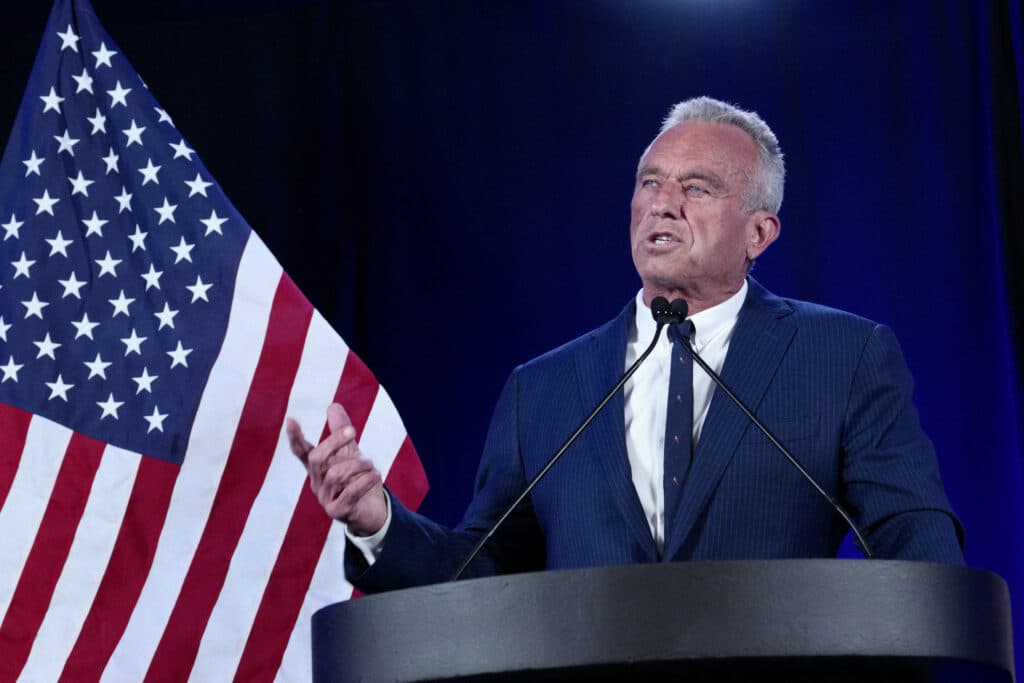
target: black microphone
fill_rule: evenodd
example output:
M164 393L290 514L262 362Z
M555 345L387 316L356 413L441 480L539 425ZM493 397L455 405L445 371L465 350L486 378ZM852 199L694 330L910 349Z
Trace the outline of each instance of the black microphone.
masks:
M577 439L652 352L666 324L677 324L686 318L687 303L680 299L670 303L663 297L655 297L651 303L652 315L657 325L654 337L646 349L563 444L532 479L521 493L480 540L452 577L451 582L459 579L468 566L499 528L567 450Z
M871 558L873 554L861 532L848 513L813 477L790 452L768 429L763 423L724 382L721 378L699 355L692 347L692 338L686 337L686 343L682 345L693 359L714 382L785 457L803 476L831 505L845 521L860 543L866 557ZM673 311L683 310L683 320L688 307L686 302L681 299L675 299L670 305Z

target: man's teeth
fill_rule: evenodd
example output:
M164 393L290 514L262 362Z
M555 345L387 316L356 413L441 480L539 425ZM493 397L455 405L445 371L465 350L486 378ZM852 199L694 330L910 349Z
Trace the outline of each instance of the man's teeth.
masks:
M673 241L671 237L659 235L655 237L654 242L657 244L665 244L669 243Z

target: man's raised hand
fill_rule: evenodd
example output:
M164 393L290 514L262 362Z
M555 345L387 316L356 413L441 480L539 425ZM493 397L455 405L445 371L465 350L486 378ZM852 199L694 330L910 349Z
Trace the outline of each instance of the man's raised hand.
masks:
M350 532L357 536L369 536L381 529L387 519L387 504L381 475L370 460L363 457L357 444L355 429L341 404L333 403L327 409L329 435L316 447L306 439L298 422L291 418L286 420L286 429L292 451L306 467L313 492L328 515L346 524Z

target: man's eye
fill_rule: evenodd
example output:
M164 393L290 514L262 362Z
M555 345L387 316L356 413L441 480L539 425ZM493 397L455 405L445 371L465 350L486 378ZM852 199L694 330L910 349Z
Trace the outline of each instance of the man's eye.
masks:
M684 192L689 196L702 196L708 194L707 190L702 186L695 184L689 184L684 186Z
M658 187L658 181L653 178L646 178L641 181L641 187L646 188L654 188Z

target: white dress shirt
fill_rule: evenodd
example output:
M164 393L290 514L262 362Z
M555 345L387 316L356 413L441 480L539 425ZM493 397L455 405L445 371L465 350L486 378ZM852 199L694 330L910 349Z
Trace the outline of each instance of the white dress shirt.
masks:
M664 331L654 350L624 387L626 445L632 479L660 555L664 549L664 517L663 462L670 361L672 345ZM747 294L748 287L745 280L740 290L726 301L689 317L695 328L694 347L701 356L717 373L721 372L738 315ZM636 296L636 312L627 343L625 368L629 367L647 347L657 328L649 308L644 303L642 289ZM698 366L693 367L693 448L697 444L713 393L714 383ZM345 530L348 537L371 566L383 550L383 541L391 522L390 499L385 525L371 537L357 537Z
M664 519L663 458L672 343L664 331L654 350L624 386L626 446L633 482L659 552L664 553ZM747 294L748 287L745 280L740 290L726 301L688 317L695 327L694 348L716 373L721 372L739 313ZM630 330L626 351L626 368L638 358L650 343L656 329L649 307L644 304L642 289L636 296L636 315ZM696 449L715 386L709 376L694 364L693 377L693 448Z

